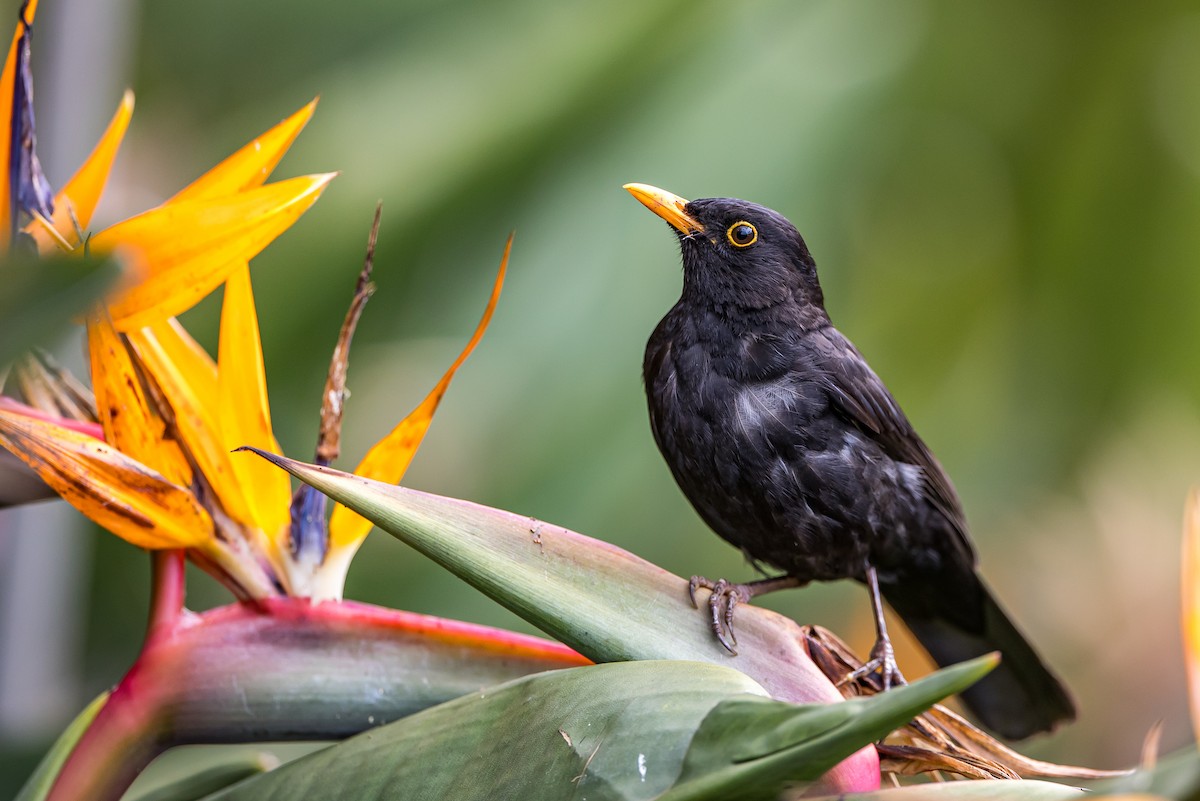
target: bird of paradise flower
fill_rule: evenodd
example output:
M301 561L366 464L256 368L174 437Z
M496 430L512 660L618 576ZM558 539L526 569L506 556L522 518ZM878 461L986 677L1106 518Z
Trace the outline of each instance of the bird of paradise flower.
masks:
M32 781L54 798L115 798L155 755L173 744L212 738L212 712L222 708L221 736L334 739L478 688L531 672L587 662L564 646L509 632L350 602L312 603L341 597L347 566L372 524L345 509L336 508L329 523L308 489L292 497L287 476L253 457L231 457L230 450L244 444L275 451L249 261L314 203L334 175L320 174L267 183L274 168L315 111L315 100L255 139L161 205L90 236L86 232L133 112L133 95L127 92L94 151L58 194L32 203L20 188L35 161L27 51L37 1L24 4L0 82L0 141L20 150L19 159L0 159L0 250L33 245L43 255L57 251L117 254L129 267L124 283L85 319L96 420L80 422L0 395L0 446L16 455L60 495L105 529L155 554L150 624L141 652L123 679L86 710L86 729L74 730L70 746ZM358 468L364 475L399 482L454 374L481 338L499 296L508 256L507 247L483 316L469 343L422 403L371 450ZM243 602L193 615L184 609L184 556L219 578ZM352 317L339 340L324 405L319 458L334 459ZM214 360L175 318L223 283L219 349ZM355 318L369 292L364 271L351 315Z
M24 460L44 481L91 519L135 545L149 549L182 549L244 599L284 594L322 599L341 597L347 565L372 525L343 507L335 508L327 532L299 540L302 527L312 528L311 517L292 523L289 478L260 460L230 456L231 449L244 444L279 452L272 428L248 261L312 205L334 174L313 175L267 184L267 177L313 114L315 100L242 148L160 206L89 237L91 253L123 252L140 278L88 317L87 337L96 407L104 441L52 420L41 419L7 399L0 400L0 443ZM133 95L128 92L92 155L56 197L54 217L36 216L24 229L43 251L77 248L80 231L88 225L133 110ZM366 455L356 472L393 483L402 477L454 373L482 337L498 298L507 259L507 250L482 320L462 353L422 403ZM174 318L222 283L225 288L218 355L215 362ZM11 54L0 85L12 86L15 55ZM29 3L26 20L36 11L36 2Z

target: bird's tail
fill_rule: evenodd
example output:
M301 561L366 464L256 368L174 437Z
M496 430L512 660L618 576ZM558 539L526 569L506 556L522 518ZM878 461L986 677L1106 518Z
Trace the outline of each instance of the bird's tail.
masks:
M884 597L938 664L943 666L956 663L994 651L1001 652L1001 661L996 669L961 695L963 701L985 726L1006 738L1019 739L1054 728L1057 723L1073 720L1075 716L1074 704L1066 689L1007 616L974 571L954 576L954 581L901 581L879 585Z

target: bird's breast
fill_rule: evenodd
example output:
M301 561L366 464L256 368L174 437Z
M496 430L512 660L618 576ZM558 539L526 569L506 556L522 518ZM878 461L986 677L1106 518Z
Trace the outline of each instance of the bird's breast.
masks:
M917 523L907 511L921 490L920 469L891 459L869 435L848 424L835 407L816 355L804 345L776 339L705 335L666 320L647 348L646 385L653 434L679 486L699 513L717 533L755 558L803 577L824 579L857 574L869 547L887 551L894 531L902 534ZM764 370L778 352L786 353L789 369ZM743 361L747 355L760 357L749 371Z

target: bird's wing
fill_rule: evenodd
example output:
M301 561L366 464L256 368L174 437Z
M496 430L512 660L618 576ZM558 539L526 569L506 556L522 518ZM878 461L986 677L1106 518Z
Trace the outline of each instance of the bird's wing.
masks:
M815 340L818 372L834 407L864 434L876 442L894 460L916 466L921 469L926 498L943 516L957 535L958 544L971 565L975 560L974 550L967 533L967 526L957 494L948 476L913 427L888 390L851 343L833 327L810 333Z

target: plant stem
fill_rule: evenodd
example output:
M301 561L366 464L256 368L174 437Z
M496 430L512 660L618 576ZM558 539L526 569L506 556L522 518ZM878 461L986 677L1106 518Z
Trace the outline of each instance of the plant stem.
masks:
M151 554L152 564L152 584L150 617L148 625L148 636L152 636L156 630L169 626L178 620L182 612L185 598L185 586L186 572L185 551L181 550L155 551Z

